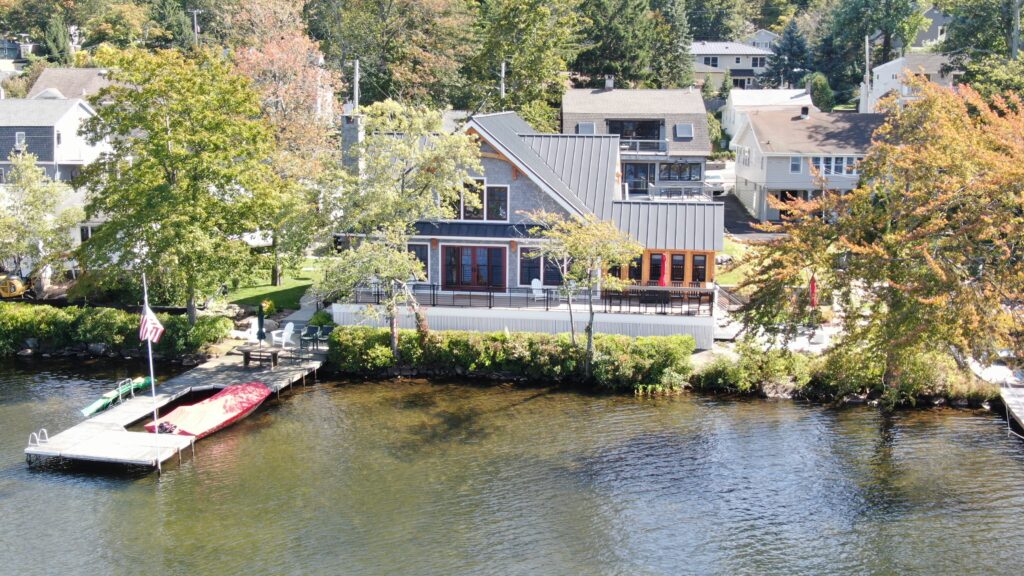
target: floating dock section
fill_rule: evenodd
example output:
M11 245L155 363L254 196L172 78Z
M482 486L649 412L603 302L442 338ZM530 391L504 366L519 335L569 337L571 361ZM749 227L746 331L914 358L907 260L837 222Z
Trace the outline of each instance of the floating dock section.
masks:
M194 438L190 436L128 431L127 427L153 416L154 399L151 393L144 393L128 399L66 430L52 436L44 429L31 434L25 452L28 463L55 458L68 460L128 465L148 466L159 469L164 462L188 449L194 450ZM155 404L157 408L162 408L191 392L223 388L233 384L256 381L262 382L279 395L281 390L307 378L322 366L326 355L322 352L306 352L301 356L282 354L280 363L275 367L259 365L244 368L241 355L231 353L211 360L157 386Z

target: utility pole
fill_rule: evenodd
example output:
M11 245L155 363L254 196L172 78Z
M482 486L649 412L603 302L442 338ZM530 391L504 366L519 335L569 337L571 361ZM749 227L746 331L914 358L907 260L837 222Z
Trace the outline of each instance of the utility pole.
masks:
M1021 21L1020 17L1021 11L1024 6L1024 0L1014 0L1013 27L1013 31L1011 41L1011 59L1015 60L1018 59L1020 45L1021 25Z
M352 97L353 103L353 113L358 111L360 95L360 63L359 59L355 59L354 62L353 87Z
M199 47L199 29L198 22L197 18L198 14L203 12L203 10L195 9L191 9L187 11L192 14L193 22L194 42L195 46Z
M504 60L501 62L500 75L500 97L503 103L506 96L506 86L505 82L506 74L506 63Z

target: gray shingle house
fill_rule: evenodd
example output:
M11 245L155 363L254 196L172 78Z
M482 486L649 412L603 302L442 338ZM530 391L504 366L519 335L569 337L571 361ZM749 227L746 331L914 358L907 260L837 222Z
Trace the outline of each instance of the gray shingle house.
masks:
M629 320L630 314L615 314L616 321L606 320L600 331L634 334L692 333L701 347L709 347L713 336L712 299L714 292L715 254L723 248L724 206L703 195L660 200L631 195L622 181L623 141L618 134L540 134L514 112L475 115L461 128L479 137L483 171L473 176L480 182L481 209L460 206L457 220L419 222L409 247L423 262L428 273L420 303L436 306L462 307L473 310L432 309L431 326L440 329L565 331L555 287L563 284L557 266L538 257L539 240L531 233L535 226L527 213L541 209L568 217L590 214L611 221L646 247L642 257L618 274L641 288L665 279L681 289L673 309L667 294L661 304L642 303L640 296L619 304L619 311L638 310L645 304L677 316L671 321L645 315ZM686 315L682 306L689 302L681 291L690 290L701 313ZM348 309L336 308L335 320L343 323L360 321ZM682 158L692 158L702 168L703 157L681 150ZM544 290L544 299L537 301L537 290Z
M23 151L37 155L37 164L44 169L49 177L57 180L68 181L75 177L83 166L95 160L105 148L104 144L91 145L78 133L85 119L95 116L95 111L82 99L36 98L0 100L0 174L5 177L10 168L10 155Z

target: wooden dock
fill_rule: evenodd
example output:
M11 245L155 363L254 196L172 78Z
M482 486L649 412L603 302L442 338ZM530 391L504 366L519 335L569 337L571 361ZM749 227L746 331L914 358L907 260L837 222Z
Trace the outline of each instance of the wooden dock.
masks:
M153 416L154 397L147 391L125 401L51 437L43 429L31 435L25 453L29 463L53 458L117 464L150 466L159 469L162 463L189 448L194 448L194 439L190 436L127 431L127 427ZM159 409L192 392L223 388L232 384L256 381L263 383L279 395L281 390L297 382L302 382L322 366L326 356L324 352L306 352L300 358L294 355L283 355L280 364L272 368L269 364L244 367L241 354L231 353L211 360L157 386L155 404Z

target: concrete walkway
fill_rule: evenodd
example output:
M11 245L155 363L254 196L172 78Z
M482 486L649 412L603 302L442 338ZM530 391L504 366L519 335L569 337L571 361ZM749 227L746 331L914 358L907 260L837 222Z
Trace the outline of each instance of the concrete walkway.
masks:
M305 326L317 311L317 298L308 291L300 299L300 309L292 313L281 320L282 326L288 322L292 322L295 326L297 330Z

